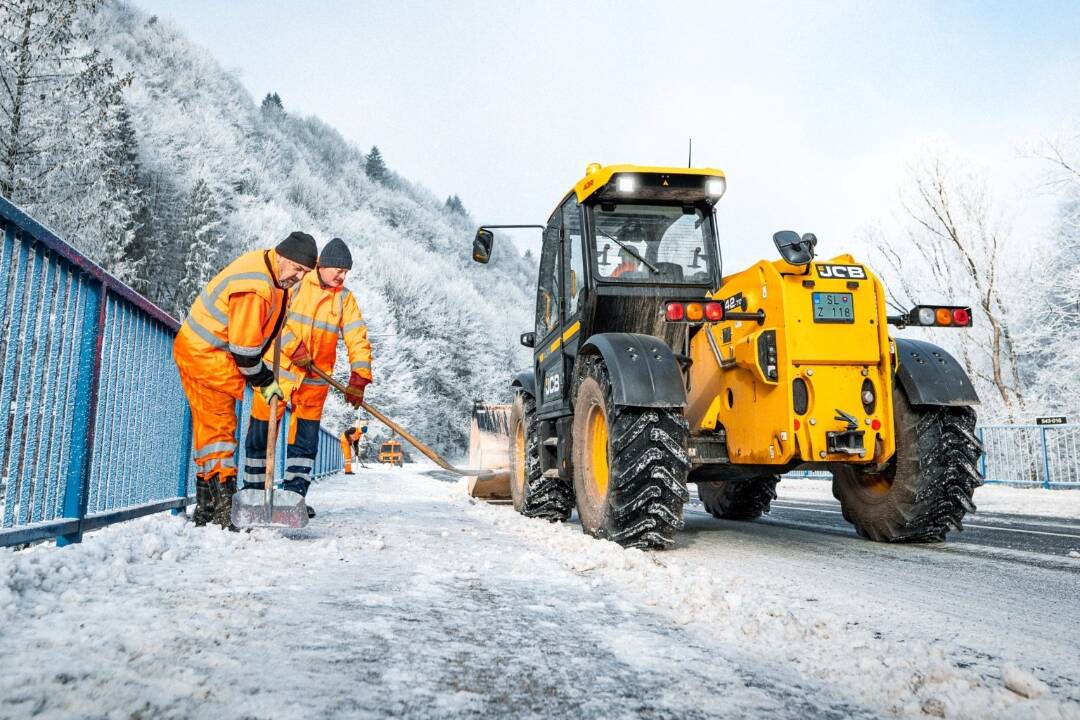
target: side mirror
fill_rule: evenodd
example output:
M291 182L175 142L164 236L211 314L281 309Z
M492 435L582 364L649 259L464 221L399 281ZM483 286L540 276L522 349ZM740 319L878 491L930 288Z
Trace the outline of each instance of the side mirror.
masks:
M525 347L529 348L533 348L535 344L535 332L530 331L520 334L520 344Z
M489 263L494 240L494 236L493 232L485 228L479 228L474 239L472 256L474 261L483 264Z
M783 259L790 264L798 266L809 264L814 257L817 239L814 234L808 233L800 237L798 233L791 231L781 231L773 234L773 241Z

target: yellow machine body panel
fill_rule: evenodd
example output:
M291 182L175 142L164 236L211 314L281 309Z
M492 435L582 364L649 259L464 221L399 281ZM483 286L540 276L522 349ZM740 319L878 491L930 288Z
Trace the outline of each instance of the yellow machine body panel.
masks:
M865 267L846 254L827 261L815 261L806 267L792 266L783 261L761 261L745 271L726 277L713 298L725 304L725 312L764 313L764 321L738 319L707 324L690 342L690 355L693 360L686 415L693 433L709 433L724 428L730 463L782 465L792 462L884 463L895 451L892 405L891 348L887 330L883 284ZM830 444L830 435L854 430L863 431L864 452L839 451ZM806 411L796 413L793 384L798 377L806 386ZM873 409L868 413L862 397L868 381L874 396Z

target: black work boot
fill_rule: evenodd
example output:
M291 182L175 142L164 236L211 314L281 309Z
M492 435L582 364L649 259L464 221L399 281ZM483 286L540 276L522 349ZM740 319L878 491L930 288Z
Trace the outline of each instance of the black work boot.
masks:
M209 521L213 519L214 511L214 503L208 480L205 478L197 477L196 482L196 507L192 517L196 526L201 527L205 526ZM216 484L216 478L213 479Z
M217 524L223 529L227 529L233 532L238 532L239 528L232 524L231 519L232 500L236 490L236 480L234 476L223 482L211 482L210 487L214 497L214 509L213 522Z

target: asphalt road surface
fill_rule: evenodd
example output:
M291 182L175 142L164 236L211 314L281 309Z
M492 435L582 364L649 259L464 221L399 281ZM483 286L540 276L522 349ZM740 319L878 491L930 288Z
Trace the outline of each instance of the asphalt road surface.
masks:
M959 533L950 533L945 544L925 547L945 549L958 544L978 546L1060 557L1067 556L1070 551L1080 550L1080 519L1048 518L1027 515L977 512L968 514L964 520L964 530ZM855 530L843 519L838 502L834 500L784 499L773 501L771 512L756 523L857 537ZM695 513L709 517L703 507L696 501L687 507L687 513Z

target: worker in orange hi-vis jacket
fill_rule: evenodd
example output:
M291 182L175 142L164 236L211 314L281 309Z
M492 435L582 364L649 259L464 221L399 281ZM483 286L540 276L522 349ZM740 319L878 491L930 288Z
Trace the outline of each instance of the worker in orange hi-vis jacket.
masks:
M359 445L361 440L367 431L367 426L357 422L356 424L348 427L340 436L340 444L344 458L344 469L346 475L352 475L352 464L354 457L358 462L360 459L360 449Z
M288 439L283 488L306 496L317 456L319 425L330 385L306 368L313 364L329 375L334 369L339 337L343 339L348 352L351 373L346 400L356 408L363 402L365 387L372 381L371 350L365 323L353 294L344 287L345 278L352 267L352 256L347 246L340 238L333 238L324 248L318 259L318 267L299 286L291 303L282 336L282 358L280 380L292 411ZM263 488L265 479L266 431L270 407L258 395L253 403L251 420L245 444L244 488ZM315 511L308 505L308 516L314 517Z
M191 409L193 428L193 455L197 467L195 525L202 526L211 520L223 527L235 530L230 521L232 497L236 490L235 437L237 422L235 402L243 398L245 384L250 384L264 400L283 395L271 368L262 358L283 326L288 303L288 290L316 265L317 245L307 233L293 232L272 250L256 250L240 256L212 279L194 302L174 341L173 356Z

